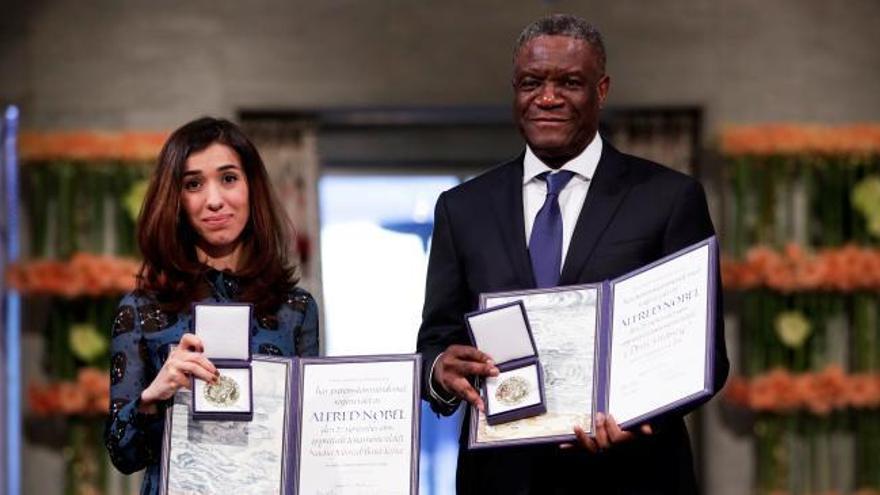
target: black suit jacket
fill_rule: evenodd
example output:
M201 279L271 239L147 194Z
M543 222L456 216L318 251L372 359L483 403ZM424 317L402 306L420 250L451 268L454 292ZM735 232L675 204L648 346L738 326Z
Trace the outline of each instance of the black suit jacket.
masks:
M437 412L450 415L454 409L432 400L427 391L430 368L438 354L451 344L470 344L463 323L463 314L476 309L479 293L534 288L534 283L525 238L523 212L523 159L522 155L442 194L436 204L434 233L430 255L422 326L418 338L418 352L423 353L423 395ZM563 266L560 285L597 282L626 273L714 234L703 189L695 179L654 163L621 153L604 141L602 154L577 222ZM697 492L689 441L682 417L688 409L672 412L654 423L655 434L618 445L601 454L592 455L581 449L560 450L557 446L516 447L470 451L466 449L467 426L463 427L457 477L458 494L529 494L576 493L675 494ZM728 370L719 290L715 362L715 392L724 385Z

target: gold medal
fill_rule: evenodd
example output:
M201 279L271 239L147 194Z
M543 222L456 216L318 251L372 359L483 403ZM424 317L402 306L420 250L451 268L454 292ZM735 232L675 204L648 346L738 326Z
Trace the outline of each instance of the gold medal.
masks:
M221 375L216 383L207 385L204 390L204 398L213 405L220 407L229 407L235 404L239 398L239 392L238 385L234 379Z
M495 398L501 403L507 406L516 406L529 394L529 383L524 379L517 376L513 376L502 381L497 388L495 394Z

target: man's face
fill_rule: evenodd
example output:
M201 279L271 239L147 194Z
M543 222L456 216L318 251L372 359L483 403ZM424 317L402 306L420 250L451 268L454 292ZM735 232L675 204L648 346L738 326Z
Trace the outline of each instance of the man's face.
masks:
M513 83L514 91L514 116L521 133L535 154L549 165L556 168L580 153L590 143L598 128L599 110L606 97L610 82L608 76L601 73L594 51L586 41L565 36L539 36L524 44L515 55Z

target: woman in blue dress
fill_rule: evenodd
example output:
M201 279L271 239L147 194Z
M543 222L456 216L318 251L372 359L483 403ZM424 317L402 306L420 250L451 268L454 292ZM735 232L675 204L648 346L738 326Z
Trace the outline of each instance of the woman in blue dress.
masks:
M182 126L171 135L161 151L141 211L137 235L143 261L136 290L122 298L112 327L110 416L104 438L112 462L121 472L130 473L146 468L141 494L157 493L165 410L179 389L189 387L190 377L212 382L217 379L217 369L202 355L202 342L190 332L192 315L190 308L193 302L247 302L255 305L251 325L251 353L310 356L318 355L318 318L316 302L308 292L296 286L295 265L289 257L290 226L272 191L265 168L255 147L237 126L226 120L202 118Z

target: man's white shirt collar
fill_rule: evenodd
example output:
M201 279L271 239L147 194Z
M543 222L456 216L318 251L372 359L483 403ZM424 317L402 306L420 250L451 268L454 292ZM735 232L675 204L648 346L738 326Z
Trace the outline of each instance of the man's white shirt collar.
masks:
M598 164L602 151L602 140L597 131L589 145L578 155L563 165L559 170L568 170L575 173L584 179L588 180L592 179ZM554 170L542 162L534 153L527 144L524 160L524 164L523 185L529 182L542 173Z

